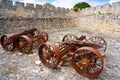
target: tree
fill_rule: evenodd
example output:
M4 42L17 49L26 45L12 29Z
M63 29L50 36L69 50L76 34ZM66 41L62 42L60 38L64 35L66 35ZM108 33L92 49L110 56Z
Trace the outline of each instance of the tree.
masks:
M86 2L82 2L75 4L73 7L73 8L76 12L78 9L82 10L80 9L84 9L88 7L92 7Z
M54 7L54 5L51 5L53 4L46 2L48 3L43 4L44 6L49 7Z

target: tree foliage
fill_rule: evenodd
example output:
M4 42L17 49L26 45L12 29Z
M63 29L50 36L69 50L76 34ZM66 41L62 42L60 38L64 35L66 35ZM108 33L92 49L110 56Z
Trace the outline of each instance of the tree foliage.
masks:
M45 5L43 6L49 7L53 7L55 6L48 2L42 5Z
M76 4L73 6L73 8L76 12L78 9L80 9L80 10L88 7L92 7L86 2L81 2Z

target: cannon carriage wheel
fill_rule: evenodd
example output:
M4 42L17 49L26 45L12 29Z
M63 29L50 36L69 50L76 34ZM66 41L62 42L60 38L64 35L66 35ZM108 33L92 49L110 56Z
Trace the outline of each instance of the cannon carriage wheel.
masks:
M48 33L46 32L42 32L43 38L44 38L44 42L48 41Z
M60 61L60 51L58 46L50 42L47 42L43 44L39 47L39 54L38 52L39 56L39 57L42 63L49 68L56 68Z
M104 51L106 51L107 45L106 40L105 42L104 38L98 36L95 36L88 38L88 42L97 44L101 46L101 48L100 49Z
M41 44L46 43L44 42L48 41L48 36L47 32L43 32L43 31L37 35L42 35L42 38L38 39L38 43Z
M19 52L23 53L27 53L31 52L31 51L33 48L33 44L31 38L27 37L29 36L23 35L20 37L19 38L16 42L16 48L17 48Z
M11 42L7 44L5 44L7 40L8 40L11 35L8 34L6 35L1 36L1 40L0 41L1 41L1 45L4 50L9 51L13 51L15 48L15 43L13 42Z
M70 34L67 34L63 37L62 42L66 42L72 40L77 40L78 38L76 35L72 34L68 33Z
M75 53L72 58L72 65L73 67L76 71L77 72L82 75L86 77L93 78L97 77L102 71L103 69L104 60L100 53L99 52L99 51L91 47L83 47L79 48L76 52L75 50Z
M65 50L63 49L65 48L71 44L71 40L77 40L79 38L75 35L70 33L68 34L67 34L63 37L62 42L64 42L59 45L59 46L61 50Z

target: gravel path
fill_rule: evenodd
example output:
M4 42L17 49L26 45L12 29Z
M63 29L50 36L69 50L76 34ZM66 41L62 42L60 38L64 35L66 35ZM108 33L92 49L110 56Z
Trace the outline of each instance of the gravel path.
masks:
M65 66L58 66L58 68L56 69L50 69L44 66L39 59L38 54L38 50L36 49L34 49L32 53L28 54L22 54L15 50L14 52L7 52L3 50L1 46L0 47L0 80L89 80L89 79L80 75L73 69L71 65ZM72 33L77 35L78 36L85 35L88 37L95 36L93 35L103 36L107 42L108 46L107 50L105 53L105 58L104 56L105 62L105 64L104 69L100 76L93 80L119 80L120 78L120 39L111 37L111 36L100 34L95 32L83 31L82 32L79 28L75 28L69 29L71 28L64 28L66 29L54 30L48 31L49 35L49 41L51 41L55 43L60 42L61 42L63 36L68 33Z

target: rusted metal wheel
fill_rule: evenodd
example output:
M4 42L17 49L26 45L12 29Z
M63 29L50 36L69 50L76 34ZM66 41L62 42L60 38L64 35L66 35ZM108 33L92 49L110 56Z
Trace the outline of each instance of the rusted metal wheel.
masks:
M42 32L43 38L45 41L45 42L48 41L48 33L46 32Z
M101 46L100 50L105 51L106 51L107 45L106 40L105 42L104 38L97 36L92 36L94 37L90 37L88 40L88 42L97 44Z
M49 68L56 68L60 61L60 52L59 47L54 44L50 42L47 42L43 44L39 47L39 53L38 53L41 61L43 64Z
M78 38L76 35L72 34L67 34L63 37L62 42L67 42L71 40L77 40Z
M31 52L32 48L33 50L33 45L32 41L28 36L24 35L23 35L20 37L19 38L16 43L17 43L16 48L17 46L18 51L22 53L27 53Z
M38 42L38 44L42 44L46 42L47 40L48 42L48 36L47 32L42 32L37 35L41 35L39 39L37 40Z
M41 44L45 43L45 40L41 38L38 39L36 44L39 46Z
M15 49L15 44L16 43L12 42L7 43L7 41L12 34L10 35L9 34L1 36L1 40L0 41L1 41L1 45L3 49L7 51L11 51Z
M76 71L77 72L82 75L86 77L93 78L98 77L102 71L103 69L104 64L104 60L100 53L99 52L99 51L91 47L83 47L79 48L76 52L75 50L75 53L72 58L72 65Z

